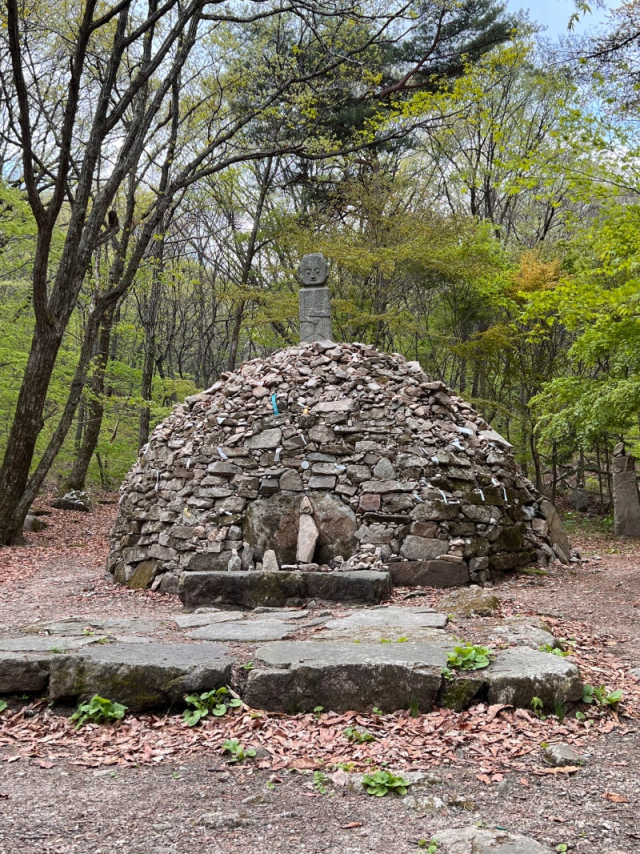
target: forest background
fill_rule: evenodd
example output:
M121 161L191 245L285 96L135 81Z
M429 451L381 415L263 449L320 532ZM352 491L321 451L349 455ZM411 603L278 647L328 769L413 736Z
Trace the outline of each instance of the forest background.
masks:
M638 94L640 3L632 0L609 12L602 27L586 36L573 36L570 27L590 14L586 3L578 2L565 39L551 44L522 13L514 16L495 0L240 2L66 2L53 9L37 0L5 0L0 31L0 454L0 542L17 541L27 509L40 488L116 488L154 426L183 397L208 386L243 361L298 341L296 266L304 252L322 251L330 261L335 340L360 340L416 360L474 404L515 446L519 462L538 487L551 492L588 483L605 499L611 490L610 457L618 440L640 453L640 234Z

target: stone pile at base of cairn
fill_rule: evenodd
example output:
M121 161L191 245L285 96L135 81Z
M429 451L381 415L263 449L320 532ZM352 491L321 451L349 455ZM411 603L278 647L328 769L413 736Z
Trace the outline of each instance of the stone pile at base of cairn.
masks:
M394 584L446 586L484 582L500 573L536 562L544 567L555 559L569 561L569 546L554 508L518 470L509 443L491 428L465 401L425 375L418 363L359 344L336 344L327 341L301 344L249 362L226 374L208 390L189 398L157 427L123 484L118 516L112 534L109 567L117 582L169 592L179 591L189 573L288 570L290 574L378 570L390 573Z

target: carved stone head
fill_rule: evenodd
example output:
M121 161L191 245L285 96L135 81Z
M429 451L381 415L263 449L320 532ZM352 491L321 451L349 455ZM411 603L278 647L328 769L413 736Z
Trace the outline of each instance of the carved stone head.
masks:
M325 285L327 281L329 272L327 261L321 253L314 253L303 256L298 269L298 276L302 285L308 287L320 287Z

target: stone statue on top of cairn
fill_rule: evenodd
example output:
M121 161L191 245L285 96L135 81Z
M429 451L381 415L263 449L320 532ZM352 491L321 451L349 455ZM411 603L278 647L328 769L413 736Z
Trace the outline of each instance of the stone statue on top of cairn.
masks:
M332 341L330 298L330 292L326 284L329 272L327 261L321 253L314 253L303 256L298 269L298 277L301 284L299 296L300 340L307 342L326 340Z

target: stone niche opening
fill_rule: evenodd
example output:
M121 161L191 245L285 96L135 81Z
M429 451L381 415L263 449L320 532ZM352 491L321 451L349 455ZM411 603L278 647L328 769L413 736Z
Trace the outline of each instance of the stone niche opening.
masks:
M352 573L366 570L389 574L394 584L449 586L480 582L533 562L544 566L556 559L568 562L571 548L553 506L541 497L517 468L510 443L492 429L469 404L423 372L419 364L362 344L304 343L243 364L202 393L190 397L156 428L122 486L118 516L112 533L109 567L117 582L169 592L181 591L191 574L287 571L294 589L304 588L304 573ZM309 574L307 587L318 586Z

